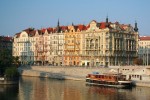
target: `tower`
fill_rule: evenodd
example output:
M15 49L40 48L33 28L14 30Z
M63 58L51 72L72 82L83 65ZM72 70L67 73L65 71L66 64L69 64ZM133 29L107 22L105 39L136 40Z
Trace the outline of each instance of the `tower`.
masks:
M105 26L108 27L109 26L108 19L108 15L106 18L106 22Z
M57 29L56 30L58 34L61 30L60 29L59 23L59 20L58 18Z
M138 32L137 22L135 20L135 26L134 31L137 32Z

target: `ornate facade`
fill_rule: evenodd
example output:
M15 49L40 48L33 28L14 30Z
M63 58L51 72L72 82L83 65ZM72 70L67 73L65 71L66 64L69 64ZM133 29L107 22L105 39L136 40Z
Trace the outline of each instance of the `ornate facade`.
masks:
M86 32L83 37L84 41L83 53L82 60L83 64L81 65L92 66L101 66L99 65L110 66L127 65L127 64L129 65L133 64L133 60L137 57L138 37L138 31L134 31L136 30L130 25L119 24L118 22L114 23L108 22L108 19L106 19L106 22L103 22L99 23L93 20L88 26Z
M35 30L30 28L28 29L21 31L23 32L18 33L14 36L13 47L13 56L18 56L20 58L21 64L33 64L35 60L34 58L35 54L34 50L35 52L34 44L35 46L34 38Z
M127 65L131 65L133 64L133 60L137 57L138 41L138 32L137 23L135 23L135 28L133 28L130 24L126 25L118 23L119 22L111 23L113 22L108 22L108 18L107 17L105 22L96 22L95 20L91 21L88 25L73 25L73 24L69 26L59 26L59 20L57 26L58 27L38 30L28 30L22 32L15 35L14 40L14 56L20 56L20 60L23 62L32 62L42 64L56 65L73 66L112 66Z
M76 25L78 26L70 25L72 26L68 26L68 32L64 33L64 38L65 36L64 41L65 39L64 50L65 54L64 55L64 65L75 66L81 66L82 50L82 31L83 33L86 29L86 26L82 25Z

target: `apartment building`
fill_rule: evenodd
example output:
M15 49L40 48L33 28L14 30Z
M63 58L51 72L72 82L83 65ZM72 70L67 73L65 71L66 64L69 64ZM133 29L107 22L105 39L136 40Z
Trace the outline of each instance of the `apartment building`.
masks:
M26 29L19 33L15 34L13 44L13 56L18 56L20 58L21 64L33 64L35 60L34 58L35 52L34 53L35 47L34 48L35 43L34 40L35 42L34 36L36 31L34 29L30 28L29 28L27 29Z
M139 58L143 60L143 65L148 65L146 66L150 65L150 36L140 36L139 39L139 47L138 52Z
M63 61L64 53L64 31L65 33L68 29L68 27L66 26L59 26L59 22L58 20L57 27L55 28L49 28L47 29L49 33L49 49L50 47L49 51L50 53L49 60L49 64L51 65L60 66L64 65L64 59Z
M58 66L62 65L67 66L102 66L100 65L107 66L131 65L133 64L133 60L139 55L137 55L138 45L138 31L137 24L136 22L134 27L133 27L129 24L121 24L118 22L113 23L108 21L108 17L104 22L98 22L94 20L92 20L89 24L85 25L80 24L78 25L60 26L58 20L57 26L53 28L47 28L39 30L33 30L31 29L25 30L19 33L14 36L14 47L13 52L14 56L19 56L22 63L29 64L31 63L44 65L45 64L53 65Z
M108 22L108 18L107 17L105 22L96 22L95 20L91 21L87 27L87 29L83 37L84 46L83 49L82 60L83 64L81 65L90 66L101 66L99 65L108 66L112 66L127 65L131 65L133 64L133 60L137 57L138 41L138 32L137 23L135 23L135 28L133 28L130 24L128 25L120 24L117 22L114 23Z
M79 24L81 25L75 25L71 24L73 25L68 26L68 32L67 30L64 34L64 42L65 40L64 49L64 53L65 51L64 58L64 65L75 66L81 66L82 64L81 65L82 61L82 41L83 43L82 39L83 33L86 29L86 26L84 25Z

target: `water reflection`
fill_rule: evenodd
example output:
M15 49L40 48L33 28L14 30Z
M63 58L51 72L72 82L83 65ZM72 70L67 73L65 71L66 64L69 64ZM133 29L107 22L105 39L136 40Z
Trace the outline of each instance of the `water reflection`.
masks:
M150 98L150 88L144 87L138 87L130 89L120 89L103 87L93 86L86 86L84 81L63 80L50 79L46 78L28 77L23 77L20 79L19 86L0 86L0 100L149 100Z
M0 100L18 100L18 90L19 86L17 85L0 85Z
M82 94L83 96L84 91L81 91L84 86L85 88L85 86L84 82L77 81L63 80L50 79L44 78L27 77L22 77L22 79L20 81L19 94L20 92L20 100L50 100L50 99L53 100L83 100Z

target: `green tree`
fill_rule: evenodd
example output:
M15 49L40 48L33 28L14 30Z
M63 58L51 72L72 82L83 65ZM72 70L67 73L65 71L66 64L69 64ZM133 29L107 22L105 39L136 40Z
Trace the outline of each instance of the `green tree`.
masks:
M19 57L13 57L11 52L13 52L11 50L7 49L2 49L0 52L0 75L4 76L3 75L5 74L5 70L8 68L12 67L16 67L17 68L19 66L20 62L19 61Z
M19 75L19 74L16 67L9 67L11 68L6 68L5 73L6 77L9 78L18 77Z

